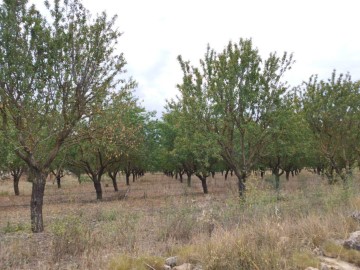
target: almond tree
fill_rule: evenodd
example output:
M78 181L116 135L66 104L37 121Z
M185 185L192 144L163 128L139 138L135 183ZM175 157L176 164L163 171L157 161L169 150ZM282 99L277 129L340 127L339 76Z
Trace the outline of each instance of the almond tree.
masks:
M287 84L281 81L284 74L292 66L292 56L285 53L280 57L274 52L268 58L263 60L260 56L258 50L253 47L251 40L240 39L239 43L230 42L221 53L217 53L208 47L204 59L200 60L200 67L193 67L179 55L178 59L183 73L183 82L177 86L180 92L180 99L183 107L197 121L196 126L199 131L216 135L215 139L221 150L221 157L229 168L233 170L238 179L239 196L242 196L245 190L245 181L251 169L255 166L269 139L268 127L273 113L281 101L279 96L287 90Z
M286 172L286 178L288 181L290 171L301 169L306 163L310 147L312 147L311 133L300 106L300 100L294 91L284 96L281 104L273 114L272 119L269 123L269 132L270 136L264 152L261 157L261 163L270 168L275 178L275 187L278 192L280 188L280 176Z
M132 93L127 91L127 89L123 89L118 94L114 94L104 106L98 116L83 122L77 132L82 135L83 140L73 145L68 154L68 161L71 166L75 166L80 168L90 177L93 182L98 201L102 199L102 193L101 180L103 175L108 172L113 172L114 167L118 166L122 160L134 155L143 142L142 128L144 124L142 114L145 110L137 105L136 99L133 98Z
M89 13L78 0L55 0L52 6L46 1L46 6L50 14L47 21L34 6L28 7L26 0L4 0L0 7L0 93L1 111L3 122L2 131L5 137L15 145L16 153L27 165L34 178L32 188L31 205L31 227L33 232L40 232L44 231L42 210L46 179L51 165L60 150L68 140L74 140L77 134L73 132L79 122L89 119L98 114L100 105L111 89L115 88L122 80L120 75L124 70L125 61L122 54L115 52L115 46L121 34L114 27L115 18L109 19L104 12L92 19ZM15 136L8 136L10 127L14 127Z
M173 125L172 129L174 130L176 135L174 139L174 148L171 152L178 163L178 167L180 166L185 170L189 178L189 171L197 177L202 182L203 193L208 194L207 178L213 170L216 163L220 157L219 152L219 147L214 139L214 135L205 132L197 127L197 121L194 119L192 114L183 107L182 107L181 100L178 102L172 101L168 103L168 110L163 119L167 119L171 118L173 121L167 123ZM188 177L188 187L191 181Z
M352 171L359 157L360 125L360 81L353 82L349 74L343 74L337 75L335 70L327 81L319 80L317 76L312 76L307 83L304 84L304 95L303 100L304 112L309 125L315 137L316 148L326 162L325 174L326 174L330 183L336 182L336 176L339 176L345 183Z

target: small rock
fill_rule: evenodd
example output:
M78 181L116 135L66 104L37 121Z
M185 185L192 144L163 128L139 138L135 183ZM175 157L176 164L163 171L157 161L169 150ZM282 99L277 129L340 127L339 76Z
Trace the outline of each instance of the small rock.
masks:
M355 221L360 222L360 211L354 211L351 215L351 216Z
M171 267L168 265L164 265L163 270L171 270Z
M349 238L348 239L344 241L344 247L351 249L354 249L360 251L360 231L356 231L352 233L351 233Z
M304 270L320 270L318 268L308 267Z
M167 265L171 267L173 267L177 265L177 257L175 256L171 257L170 257L165 260L165 265Z
M320 268L320 270L340 270L342 269L337 266L331 265L330 265L323 263L321 263Z
M179 266L177 266L171 269L175 270L191 270L193 269L191 264L189 263L185 263Z
M321 263L320 268L320 270L329 270L329 268L327 264Z
M317 247L312 251L314 255L319 256L323 256L323 253L319 247Z

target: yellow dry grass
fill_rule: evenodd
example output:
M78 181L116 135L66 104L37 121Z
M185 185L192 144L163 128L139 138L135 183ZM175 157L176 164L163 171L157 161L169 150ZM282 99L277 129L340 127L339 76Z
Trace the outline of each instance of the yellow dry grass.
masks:
M103 180L104 202L96 202L92 182L79 184L73 177L67 176L59 189L49 181L46 188L44 211L45 232L40 234L30 234L29 207L31 184L23 180L20 184L21 195L17 197L13 195L11 180L0 181L0 269L148 269L146 263L157 269L165 257L175 255L179 257L179 261L200 264L206 269L304 269L308 266L318 267L319 261L312 252L313 248L330 249L328 241L346 238L350 232L359 229L359 224L349 217L352 212L360 209L359 184L355 177L350 188L345 189L340 185L330 186L326 184L326 180L305 171L287 182L282 178L282 190L280 194L274 192L271 185L271 175L262 180L253 175L247 182L248 189L245 200L239 200L236 190L236 180L233 176L225 182L220 173L213 179L209 179L209 195L202 195L201 182L194 177L192 187L188 188L186 184L160 174L148 174L132 183L127 199L123 200L113 190L109 179ZM348 253L342 257L349 261L358 262L358 252ZM123 193L126 189L124 177L122 175L118 185Z

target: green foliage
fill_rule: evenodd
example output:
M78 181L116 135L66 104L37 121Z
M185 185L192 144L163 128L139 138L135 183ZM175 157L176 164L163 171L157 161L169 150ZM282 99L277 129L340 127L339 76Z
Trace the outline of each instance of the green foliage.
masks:
M287 85L281 81L284 73L292 66L292 55L288 56L285 52L281 58L274 53L264 60L260 56L258 50L253 47L251 40L240 39L239 43L230 43L221 53L217 53L209 47L203 60L200 61L200 68L191 66L189 62L183 61L180 55L178 59L183 72L183 81L178 87L181 94L179 102L186 113L191 116L199 133L203 135L209 133L220 148L220 155L228 166L234 170L239 180L240 194L244 188L243 181L249 172L255 165L264 150L269 137L268 128L274 113L281 102L280 96L286 91Z
M328 81L318 80L317 76L312 76L305 85L305 92L303 100L304 111L306 119L311 129L315 136L315 143L316 149L325 162L326 173L331 184L337 180L335 174L345 181L349 176L359 156L359 145L360 101L360 83L352 81L349 74L345 75L341 74L337 76L335 70Z

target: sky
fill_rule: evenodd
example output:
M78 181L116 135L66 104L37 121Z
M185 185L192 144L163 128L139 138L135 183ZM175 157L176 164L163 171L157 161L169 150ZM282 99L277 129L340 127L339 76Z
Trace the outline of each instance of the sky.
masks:
M280 55L285 51L294 54L295 63L285 77L291 86L297 86L314 74L318 74L321 79L329 79L334 68L339 73L351 73L353 80L360 80L360 0L354 0L207 0L82 0L83 5L94 15L105 11L110 15L118 14L117 26L123 34L119 41L119 50L124 53L127 63L128 75L133 77L139 84L136 93L146 110L157 110L159 118L167 99L174 98L177 93L176 84L181 83L182 73L176 58L179 54L186 60L190 60L193 65L198 65L199 59L203 58L208 44L217 51L221 51L230 41L238 42L240 38L252 38L253 44L264 58L276 50ZM42 4L44 0L34 0L30 2Z

